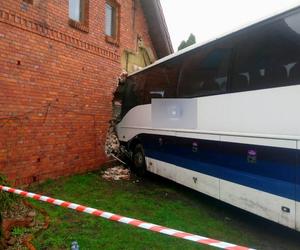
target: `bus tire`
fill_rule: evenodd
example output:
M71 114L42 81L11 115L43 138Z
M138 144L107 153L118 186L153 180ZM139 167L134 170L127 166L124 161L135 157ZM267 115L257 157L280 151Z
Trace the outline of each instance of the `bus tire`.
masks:
M132 158L133 169L135 173L139 176L145 176L146 172L146 164L144 150L142 145L141 144L137 144L134 149L133 151Z

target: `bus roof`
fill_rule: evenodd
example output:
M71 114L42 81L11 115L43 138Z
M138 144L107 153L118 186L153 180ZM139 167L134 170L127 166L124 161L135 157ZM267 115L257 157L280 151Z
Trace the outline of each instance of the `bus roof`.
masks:
M240 31L251 27L258 24L268 21L268 20L292 11L300 6L299 4L295 5L295 4L283 10L278 11L266 17L262 18L259 19L246 25L242 26L238 29L226 33L216 38L208 40L204 42L192 45L186 48L174 53L160 59L142 69L137 71L130 74L129 73L129 77L133 75L137 74L162 63L170 60L176 57L184 54L195 49L211 43L223 38Z

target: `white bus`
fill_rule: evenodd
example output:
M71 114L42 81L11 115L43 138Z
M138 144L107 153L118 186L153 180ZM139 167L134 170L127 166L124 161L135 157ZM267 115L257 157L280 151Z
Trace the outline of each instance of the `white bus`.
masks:
M300 231L300 6L202 45L195 46L160 60L145 69L130 75L123 88L121 121L117 124L117 132L120 140L130 153L135 168L141 173L146 170L235 206L286 226Z

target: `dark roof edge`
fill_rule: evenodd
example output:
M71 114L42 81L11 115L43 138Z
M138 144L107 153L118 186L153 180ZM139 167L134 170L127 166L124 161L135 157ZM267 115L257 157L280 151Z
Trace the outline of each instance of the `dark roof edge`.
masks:
M148 23L149 31L156 53L159 58L172 54L174 52L172 44L165 19L160 1L161 0L140 0L142 5L147 22Z
M167 25L164 14L160 0L154 0L154 1L157 6L159 14L160 19L161 17L161 22L164 28L164 34L166 39L166 43L170 54L174 53L173 47L170 36Z

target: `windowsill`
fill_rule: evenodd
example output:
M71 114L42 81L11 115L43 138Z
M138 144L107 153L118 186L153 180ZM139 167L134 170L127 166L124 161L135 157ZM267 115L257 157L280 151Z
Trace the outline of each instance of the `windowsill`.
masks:
M115 38L111 36L105 35L105 38L106 42L112 44L116 46L119 46L119 39L117 38Z
M87 25L77 21L70 19L69 18L69 22L68 22L70 26L83 32L88 33L89 31L89 29Z
M31 5L33 5L33 0L23 0L23 3Z

